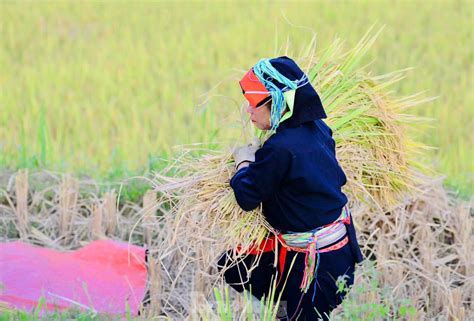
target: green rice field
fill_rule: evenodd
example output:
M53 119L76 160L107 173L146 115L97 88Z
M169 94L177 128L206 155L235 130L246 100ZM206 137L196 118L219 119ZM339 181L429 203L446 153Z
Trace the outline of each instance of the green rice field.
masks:
M473 3L466 1L368 1L220 2L52 2L2 1L0 7L0 169L37 168L71 172L107 180L126 177L160 167L163 159L175 154L173 146L201 142L229 145L239 138L239 107L243 100L237 81L246 70L260 58L286 54L293 57L301 56L315 34L318 48L325 49L337 36L345 41L347 49L352 48L371 26L384 29L366 57L373 74L382 74L409 67L414 67L395 88L399 95L408 95L424 91L424 96L437 98L408 112L431 118L427 124L413 129L413 134L425 143L437 148L426 152L426 162L432 163L438 172L447 175L446 185L468 196L473 194L474 97L473 90Z

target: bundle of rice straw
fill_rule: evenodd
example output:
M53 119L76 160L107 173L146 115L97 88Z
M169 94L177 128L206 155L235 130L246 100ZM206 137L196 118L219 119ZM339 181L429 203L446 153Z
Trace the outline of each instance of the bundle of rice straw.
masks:
M325 51L316 58L313 41L307 56L298 60L299 66L307 66L306 72L313 85L320 95L328 116L327 123L333 130L337 148L337 157L348 178L345 190L352 203L363 203L367 210L385 210L395 203L410 189L415 187L412 169L416 165L410 157L421 146L410 140L404 133L404 125L415 122L416 118L403 114L404 110L426 101L417 95L400 98L394 96L389 87L403 78L404 70L381 76L371 76L360 65L361 60L380 32L370 37L370 30L357 45L347 53L342 53L342 43L337 40ZM260 241L272 229L266 222L260 208L251 212L245 212L237 205L229 181L235 171L230 152L208 151L200 156L194 156L191 150L178 158L165 170L155 175L154 184L161 197L160 204L168 204L162 218L173 226L168 236L164 236L159 251L170 254L178 251L182 256L183 260L197 265L201 275L215 281L215 264L220 254L239 245L245 249ZM235 260L241 259L241 255L235 252ZM178 275L173 283L177 283Z
M413 157L418 151L424 149L423 145L412 140L405 133L406 125L413 125L419 118L402 113L407 109L432 99L419 99L419 94L407 97L396 97L388 88L403 78L405 69L380 76L372 76L365 72L363 68L358 69L358 63L376 39L376 36L369 38L367 33L352 51L341 55L341 42L336 41L309 70L309 78L319 93L328 116L327 122L333 131L337 149L337 157L347 176L349 182L345 191L354 200L372 202L372 206L378 206L385 209L395 204L406 191L415 187L415 176L412 172L413 168L424 168L421 164L415 163Z
M208 151L207 154L196 159L188 154L176 160L172 166L174 177L165 176L161 174L156 174L157 189L161 192L162 202L171 204L171 209L166 213L174 218L172 244L176 243L178 239L189 238L196 238L196 241L216 241L230 245L241 244L244 248L250 246L253 241L262 239L271 228L266 222L260 209L245 213L237 204L232 190L229 185L229 181L236 170L230 153L223 153ZM191 230L185 229L190 226Z

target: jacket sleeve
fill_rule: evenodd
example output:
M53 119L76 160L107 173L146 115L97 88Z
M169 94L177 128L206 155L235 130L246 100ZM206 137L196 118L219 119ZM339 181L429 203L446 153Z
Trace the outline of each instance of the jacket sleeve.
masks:
M246 167L239 170L231 179L230 184L234 191L237 202L242 209L246 211L252 210L258 207L260 203L268 199L277 191L289 168L292 156L290 152L284 149L266 145L265 145L257 151L255 157L255 162Z

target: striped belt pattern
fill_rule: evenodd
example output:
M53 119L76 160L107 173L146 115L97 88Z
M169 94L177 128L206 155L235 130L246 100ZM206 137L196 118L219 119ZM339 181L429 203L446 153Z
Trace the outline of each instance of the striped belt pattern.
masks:
M341 222L319 230L314 232L314 236L317 237L317 248L321 249L335 243L340 240L347 235L347 228L345 224ZM297 233L292 233L282 234L282 238L289 247L299 248L302 249L306 249L313 233L312 230L311 232Z
M337 242L347 235L347 229L346 224L350 224L350 212L346 205L341 212L341 214L337 220L331 223L307 232L290 232L279 235L280 237L289 247L302 249L306 249L310 241L317 240L316 245L318 249L321 249Z

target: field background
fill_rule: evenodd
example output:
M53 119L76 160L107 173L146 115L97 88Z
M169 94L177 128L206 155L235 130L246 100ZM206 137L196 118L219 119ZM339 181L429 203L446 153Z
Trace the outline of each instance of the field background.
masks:
M102 180L116 180L161 166L163 159L175 153L171 146L197 142L230 144L238 138L239 118L238 110L242 97L237 81L245 70L260 58L284 54L288 42L289 55L298 56L316 34L318 47L322 49L330 45L335 37L345 40L347 49L352 48L373 24L378 28L386 26L366 59L375 75L409 67L415 67L395 88L400 95L407 95L426 90L426 97L439 96L436 100L416 108L411 112L434 119L429 125L413 131L425 143L439 148L427 155L426 161L433 163L439 172L447 174L447 184L467 197L473 194L474 97L473 92L473 3L457 1L393 1L279 2L205 2L108 3L30 2L3 2L0 7L0 169L40 168L86 175Z

